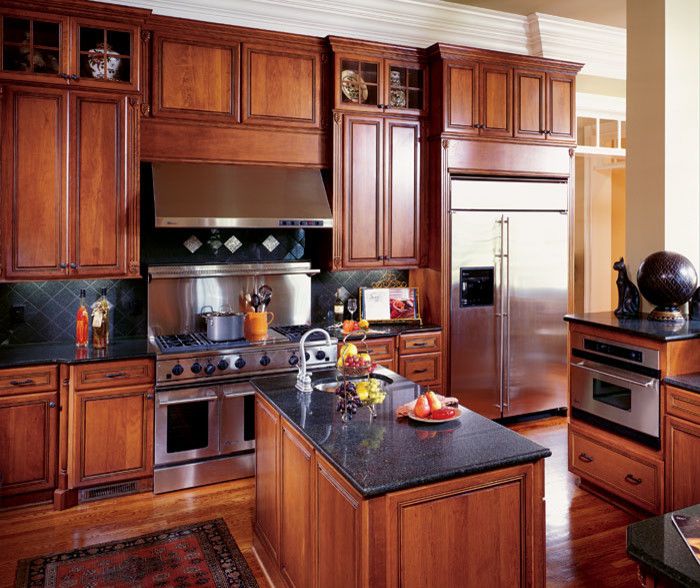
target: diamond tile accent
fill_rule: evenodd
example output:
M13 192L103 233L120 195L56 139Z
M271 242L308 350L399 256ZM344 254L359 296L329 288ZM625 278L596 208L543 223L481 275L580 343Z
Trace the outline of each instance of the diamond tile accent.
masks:
M265 248L270 252L271 252L277 248L279 244L279 242L273 235L269 235L262 243Z
M231 253L235 253L243 244L234 234L223 244Z
M191 235L183 244L191 253L195 253L199 249L202 247L203 243L195 235Z

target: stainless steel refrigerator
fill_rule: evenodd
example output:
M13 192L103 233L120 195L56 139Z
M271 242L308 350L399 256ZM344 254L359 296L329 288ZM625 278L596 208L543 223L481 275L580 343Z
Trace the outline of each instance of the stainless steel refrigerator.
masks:
M568 184L560 181L524 181L458 178L451 182L451 291L450 344L451 395L458 397L465 406L490 418L508 417L567 406L566 331L563 315L567 312L568 286Z

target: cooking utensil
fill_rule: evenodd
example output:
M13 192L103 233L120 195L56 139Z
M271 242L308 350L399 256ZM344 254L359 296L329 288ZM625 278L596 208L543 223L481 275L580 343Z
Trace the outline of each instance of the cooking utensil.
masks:
M261 298L262 311L265 311L271 300L272 295L272 291L271 287L266 284L264 284L259 288L258 293Z
M212 341L222 341L242 339L244 336L244 313L238 313L234 312L229 305L222 306L219 311L214 311L212 307L208 305L202 307L200 314L205 320L207 328L207 337Z
M260 297L257 293L253 293L251 296L251 304L256 312L259 312L259 308L261 301Z

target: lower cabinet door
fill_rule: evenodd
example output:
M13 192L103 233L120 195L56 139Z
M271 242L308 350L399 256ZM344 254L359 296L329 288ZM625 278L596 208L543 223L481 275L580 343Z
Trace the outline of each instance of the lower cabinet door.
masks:
M262 537L275 558L277 558L279 549L278 484L278 451L280 420L279 414L265 401L256 395L255 409L256 469L255 481L256 487L256 500L255 523L258 535Z
M670 511L684 508L700 502L700 469L698 465L700 461L700 426L685 420L667 416L665 432L666 444L666 495L667 499L666 510Z
M69 466L70 487L90 486L105 483L146 477L153 474L153 411L154 407L153 392L151 388L140 387L136 388L120 388L75 392L71 398L72 450Z
M55 488L57 447L58 398L57 392L46 392L0 396L0 497Z
M315 456L312 446L297 433L287 422L283 420L281 430L280 538L280 566L282 574L289 585L300 588L312 587L315 567L315 547L314 532L315 528L314 503Z

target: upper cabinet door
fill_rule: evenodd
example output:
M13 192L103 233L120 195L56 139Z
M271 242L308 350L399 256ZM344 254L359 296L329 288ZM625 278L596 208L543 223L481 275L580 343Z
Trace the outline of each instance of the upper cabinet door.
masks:
M65 85L69 67L68 60L68 19L48 14L23 13L21 14L0 14L0 52L1 56L0 73L1 78L21 81L35 81Z
M72 72L73 78L72 84L88 87L99 87L117 90L139 90L140 44L139 27L103 21L76 19L74 23L73 43L74 43Z
M444 80L443 85L444 128L446 132L456 132L464 134L478 134L479 105L478 82L478 64L468 64L444 62L443 69Z
M244 123L277 126L321 128L321 116L322 74L321 51L243 44L242 85L242 119Z
M335 54L334 104L336 109L353 110L361 110L375 112L382 107L382 102L385 96L383 84L383 62L382 58L343 54Z
M131 127L134 123L135 112L127 96L99 93L76 93L71 93L71 193L70 200L71 231L70 244L71 273L74 277L89 276L118 276L127 274L127 259L129 243L129 209L134 197L129 179L133 173L131 157L136 146L128 143L136 139Z
M65 276L67 263L66 236L67 97L65 90L46 88L20 87L5 87L3 94L2 175L2 196L4 264L4 279L45 279Z
M391 113L420 115L427 110L427 69L420 64L408 62L401 62L386 60L384 66L385 78L385 95L383 101L384 110Z
M357 267L377 267L383 265L384 250L383 245L383 153L382 144L383 118L358 115L346 115L343 120L343 172L342 176L343 188L343 265L348 268Z
M514 135L518 137L544 140L546 136L545 116L546 76L545 72L534 70L522 70L516 69L514 73L515 99L515 112Z
M153 57L152 112L153 117L234 122L238 122L238 90L237 77L239 53L239 45L180 38L156 33L153 40L154 53Z
M557 74L547 74L547 89L548 117L547 140L556 141L567 143L574 143L576 138L575 109L575 75Z
M512 69L507 66L481 64L480 69L480 132L481 136L505 137L512 137Z
M385 123L385 210L384 251L385 265L403 267L418 266L419 259L421 174L420 122L413 120L387 119Z

